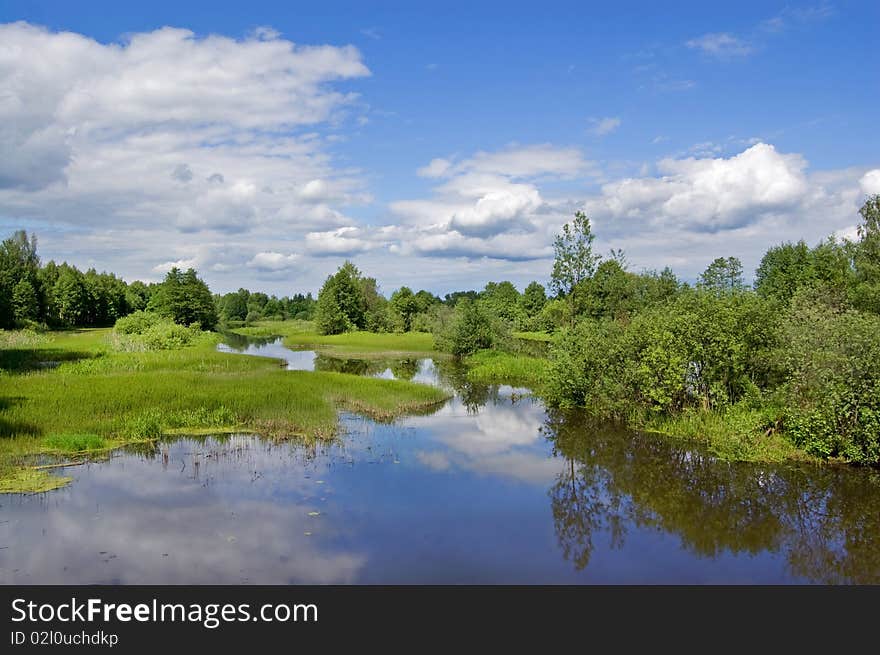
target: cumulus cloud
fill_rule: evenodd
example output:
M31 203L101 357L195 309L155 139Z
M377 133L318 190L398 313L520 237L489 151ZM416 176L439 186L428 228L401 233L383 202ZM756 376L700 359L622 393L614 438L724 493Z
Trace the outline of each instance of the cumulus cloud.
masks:
M807 162L799 155L781 154L771 145L759 143L730 158L704 158L664 159L657 164L661 177L629 178L603 185L601 196L589 201L587 206L593 211L609 217L642 221L657 227L670 224L685 225L692 228L710 231L740 226L762 214L791 208L802 199L808 188L804 170Z
M699 50L706 54L720 58L743 57L749 55L754 51L754 47L747 42L726 32L720 33L709 33L687 41L686 46L690 48Z
M258 270L275 272L289 270L299 262L300 258L299 254L292 254L286 255L276 252L259 252L252 257L250 261L247 262L247 266Z
M880 194L880 169L873 169L864 174L860 180L860 186L863 192L868 195Z
M381 241L374 238L380 233L373 234L374 240L363 230L357 227L349 226L330 231L312 232L306 234L305 240L308 251L312 254L319 256L351 256L355 254L364 252L380 245Z
M814 244L832 234L848 234L864 194L865 179L870 185L871 173L864 170L810 171L807 161L800 154L778 152L771 144L758 143L731 157L667 158L656 163L657 175L627 178L604 184L599 193L586 199L582 207L592 219L599 247L624 248L632 266L654 268L669 265L681 275L692 280L714 257L734 255L742 258L746 271L752 271L768 247L787 239L802 239Z
M544 182L573 179L594 174L594 164L586 160L578 149L557 147L547 144L516 145L494 152L481 151L466 159L456 161L445 158L435 159L417 171L420 176L439 180L432 198L396 201L390 207L403 224L387 236L396 238L394 252L451 257L486 257L510 260L536 259L546 255L542 235L536 240L531 233L544 231L552 224L557 224L564 210L559 201L551 201L542 196L539 186Z
M0 149L0 213L22 222L50 217L55 230L76 230L79 243L98 242L124 244L118 255L128 275L147 276L168 260L169 245L196 238L205 243L220 235L247 235L250 246L258 246L280 230L293 239L309 231L352 224L345 207L369 200L357 171L335 169L317 127L343 120L354 96L338 88L346 80L370 75L357 50L350 46L298 45L263 27L240 39L212 35L201 37L188 30L169 27L131 35L117 43L103 43L76 33L52 31L22 22L0 25ZM136 243L129 240L135 229L141 238ZM114 266L105 256L100 266ZM52 247L52 234L42 244Z

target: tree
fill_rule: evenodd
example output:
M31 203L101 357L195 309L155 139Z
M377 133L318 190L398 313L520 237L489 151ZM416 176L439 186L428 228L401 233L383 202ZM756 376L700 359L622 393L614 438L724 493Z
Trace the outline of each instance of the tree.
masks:
M440 303L442 301L437 296L423 289L418 291L415 295L416 304L418 313L423 313L428 311L432 306Z
M525 289L520 299L521 307L528 318L532 319L538 315L547 303L547 298L544 286L533 280Z
M498 283L489 281L480 296L480 303L491 315L499 318L511 325L516 325L521 323L520 294L511 281L503 281Z
M26 279L21 279L13 289L12 302L14 316L16 323L22 323L26 321L33 321L37 319L39 308L36 292L32 284Z
M701 275L698 284L705 289L719 294L740 291L745 288L743 277L742 265L739 259L735 257L723 258L719 257L714 260Z
M880 313L880 193L869 197L859 212L864 222L858 226L858 233L860 240L855 247L853 261L855 272L855 283L852 294L853 304L859 309L876 313Z
M466 291L457 291L445 294L443 303L453 307L456 306L459 301L465 298L472 300L476 300L480 294L474 290L470 290Z
M623 269L618 259L607 259L600 264L591 278L580 283L575 290L575 303L579 313L586 313L596 318L627 319L637 308L638 297L637 277Z
M88 294L83 281L82 274L73 267L63 264L59 269L58 276L54 286L53 293L58 319L61 324L71 326L83 324L88 312Z
M283 316L283 311L282 306L278 299L274 296L271 296L263 309L263 315L265 318L272 317L279 317Z
M217 315L213 297L208 287L198 276L196 271L191 268L184 272L175 267L170 270L151 298L148 307L152 311L171 318L178 324L188 326L196 322L205 330L213 329L217 323Z
M804 241L800 241L796 244L786 243L769 249L763 257L756 271L754 288L761 296L773 296L787 303L797 290L797 289L812 282L815 278L811 253L809 248Z
M372 277L358 277L358 284L364 305L364 323L363 328L372 332L386 332L391 330L390 313L388 300L380 293L376 279Z
M248 312L248 303L250 296L250 292L241 287L238 291L229 293L224 295L221 302L221 313L224 320L242 321L246 319Z
M445 349L458 357L463 357L482 349L491 348L495 339L495 332L490 318L478 303L466 299L459 302L456 308L456 312Z
M392 309L399 318L404 331L409 332L412 326L412 317L418 312L418 303L415 295L410 288L404 286L392 293L390 301Z
M319 332L326 335L339 334L353 329L353 325L346 314L338 303L336 294L328 286L332 276L320 291L318 298L314 318L316 326Z
M336 334L342 331L357 329L363 329L366 325L367 304L362 284L361 272L350 262L346 261L335 274L328 277L319 293L316 319L319 329L325 334ZM329 316L330 311L340 312L341 316ZM325 332L323 326L332 331ZM333 300L329 300L328 296L332 296Z
M151 294L151 290L148 285L141 281L135 281L128 285L126 293L126 303L131 311L141 311L145 309L149 301Z
M564 224L561 234L557 235L554 244L555 257L551 277L551 288L557 296L569 296L578 284L592 276L601 257L593 253L592 246L594 239L589 219L583 212L577 211L573 222Z
M39 299L39 259L36 252L37 242L35 234L30 236L23 230L19 230L0 244L0 327L12 327L15 320L15 310L12 303L14 289L22 280L26 280L37 293Z

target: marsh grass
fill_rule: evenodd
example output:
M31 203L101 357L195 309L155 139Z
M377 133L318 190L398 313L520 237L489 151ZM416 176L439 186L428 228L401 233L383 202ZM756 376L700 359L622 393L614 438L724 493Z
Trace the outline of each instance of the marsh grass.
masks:
M76 435L94 435L104 439L107 446L157 438L164 434L192 431L251 431L277 438L296 436L312 440L332 437L337 429L340 407L381 420L390 420L404 413L432 407L449 397L445 392L427 385L325 372L284 371L274 359L242 356L216 352L213 342L183 349L141 352L111 352L107 345L107 330L55 335L43 346L88 355L61 363L57 368L0 374L0 478L20 479L28 455L49 450L65 451L77 444Z
M775 431L766 429L768 422L767 410L752 408L742 405L735 405L726 409L713 411L697 409L689 409L677 415L634 419L631 423L647 431L659 433L671 438L683 438L704 444L715 457L727 461L770 462L795 461L816 461L788 439Z
M92 450L99 450L106 447L106 441L98 435L85 433L86 434L75 434L66 433L62 434L55 434L48 436L45 440L45 445L50 449L68 453L75 453Z
M482 384L505 384L523 385L540 392L547 369L547 359L499 351L485 350L468 357L465 362L468 366L467 377L469 381Z

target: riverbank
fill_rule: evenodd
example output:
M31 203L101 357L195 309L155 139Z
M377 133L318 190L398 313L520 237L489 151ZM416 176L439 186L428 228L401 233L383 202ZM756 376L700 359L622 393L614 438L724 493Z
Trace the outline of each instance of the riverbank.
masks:
M107 328L42 334L4 333L1 359L0 390L0 492L33 492L50 490L67 482L36 466L49 460L93 455L134 442L154 440L166 434L204 432L254 432L272 438L328 439L335 435L340 407L385 422L403 414L429 410L448 397L443 391L426 385L328 372L284 371L275 360L240 356L217 352L215 338L181 350L137 352L115 352L111 347Z

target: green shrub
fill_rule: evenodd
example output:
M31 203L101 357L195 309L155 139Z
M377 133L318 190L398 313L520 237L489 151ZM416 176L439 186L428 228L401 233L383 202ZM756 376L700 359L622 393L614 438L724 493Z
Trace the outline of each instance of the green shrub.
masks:
M117 349L126 351L165 350L177 349L192 345L204 334L196 323L188 327L177 324L172 320L151 312L139 311L117 320L114 330L114 338L113 342Z
M444 325L440 325L435 333L435 348L450 353L458 357L466 356L483 349L502 346L509 336L505 325L498 319L493 319L480 304L464 298L456 306L454 316Z
M640 312L629 322L607 318L582 318L575 328L560 330L551 347L551 367L548 398L552 404L563 406L585 406L601 413L621 415L644 409L657 413L673 413L692 405L707 409L724 407L735 402L771 377L770 355L776 338L769 304L751 292L716 294L703 291L690 291L670 302L657 304Z
M880 317L852 310L837 309L813 301L809 294L796 295L782 330L782 346L777 353L779 364L786 374L784 430L794 442L811 454L823 457L837 457L856 463L877 463L880 459Z

